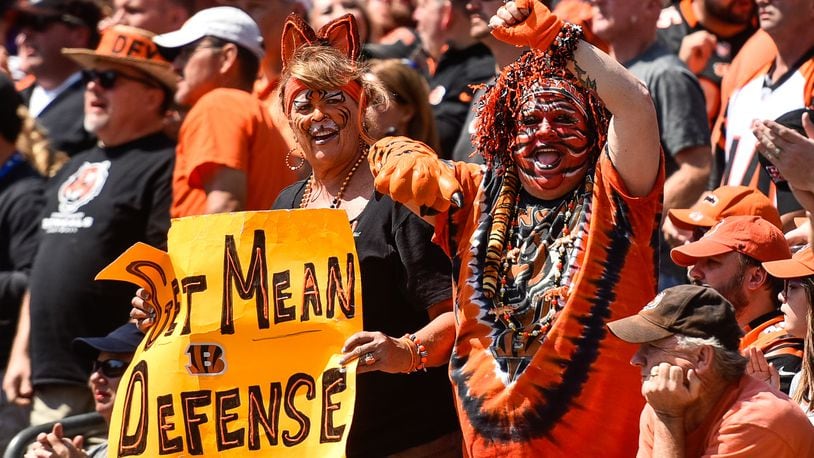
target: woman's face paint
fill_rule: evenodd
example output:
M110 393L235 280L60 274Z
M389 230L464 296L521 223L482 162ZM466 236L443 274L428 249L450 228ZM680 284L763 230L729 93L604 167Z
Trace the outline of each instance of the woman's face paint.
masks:
M289 115L290 125L307 160L313 167L319 162L324 162L327 167L339 166L345 162L355 160L358 152L359 133L357 119L358 104L342 90L314 90L305 88L295 94Z
M527 192L538 198L548 200L558 198L577 187L582 181L589 167L590 151L592 141L585 112L575 101L558 90L548 88L535 84L524 94L518 119L516 121L517 131L513 156L521 183Z

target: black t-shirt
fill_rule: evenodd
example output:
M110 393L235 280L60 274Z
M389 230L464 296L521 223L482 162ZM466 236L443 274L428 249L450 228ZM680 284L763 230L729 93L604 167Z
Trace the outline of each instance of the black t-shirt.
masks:
M171 181L174 159L174 142L162 134L154 134L116 147L108 148L97 147L74 156L49 182L45 193L46 202L41 223L41 243L31 271L30 288L32 381L35 385L48 383L85 385L89 371L89 364L71 352L71 341L76 337L103 336L127 321L135 286L123 282L94 281L96 274L136 242L144 242L160 248L166 248L166 234L170 223Z
M43 205L43 179L26 161L20 160L13 163L4 172L0 163L0 363L3 370L7 363L12 341L15 334L21 301L28 284L28 274L37 249L39 237L39 215Z
M437 153L444 158L450 158L464 126L474 95L474 85L488 81L495 76L495 61L489 49L480 42L462 50L451 48L441 56L434 75L430 79L429 83L430 89L429 97L435 119L442 150Z
M433 228L402 205L395 203L387 196L371 200L353 223L353 233L360 264L363 302L363 328L368 331L379 331L396 338L414 332L430 322L426 308L451 297L451 272L450 261L440 248L431 242ZM364 373L357 376L357 393L354 421L349 434L347 456L383 456L428 442L458 428L446 367L438 367L411 374ZM283 190L274 204L274 209L298 208L306 182L300 181Z

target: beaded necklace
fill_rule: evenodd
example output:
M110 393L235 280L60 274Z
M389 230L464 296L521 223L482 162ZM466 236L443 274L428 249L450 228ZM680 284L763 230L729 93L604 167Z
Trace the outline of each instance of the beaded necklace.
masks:
M564 270L568 267L566 262L572 255L579 233L578 225L585 197L585 188L579 187L553 207L545 208L532 203L524 206L521 200L522 191L518 192L511 218L511 225L498 275L499 291L494 297L494 305L489 312L517 338L525 339L536 337L549 331L554 318L568 296L569 288ZM545 275L534 283L529 282L536 275ZM545 273L553 269L549 275Z
M362 151L356 161L343 180L338 191L333 200L329 208L336 209L341 205L341 199L352 177L361 164L367 157L368 149L363 147ZM299 206L299 208L306 208L310 202L313 185L315 178L313 172L312 172L306 184Z

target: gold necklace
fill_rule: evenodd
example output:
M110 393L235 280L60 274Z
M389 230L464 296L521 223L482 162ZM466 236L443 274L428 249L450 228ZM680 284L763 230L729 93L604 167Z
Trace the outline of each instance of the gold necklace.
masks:
M354 164L343 180L338 191L329 208L336 209L341 205L341 199L352 177L363 161L366 159L368 152L367 148L364 148ZM306 208L310 202L313 185L315 179L313 171L308 180L299 205L299 208Z

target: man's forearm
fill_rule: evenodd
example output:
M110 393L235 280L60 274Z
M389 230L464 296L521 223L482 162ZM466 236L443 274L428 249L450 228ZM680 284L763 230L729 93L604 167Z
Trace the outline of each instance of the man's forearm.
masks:
M657 414L655 417L654 430L653 457L664 458L681 458L685 457L685 440L684 423L683 418L677 417L664 417Z

